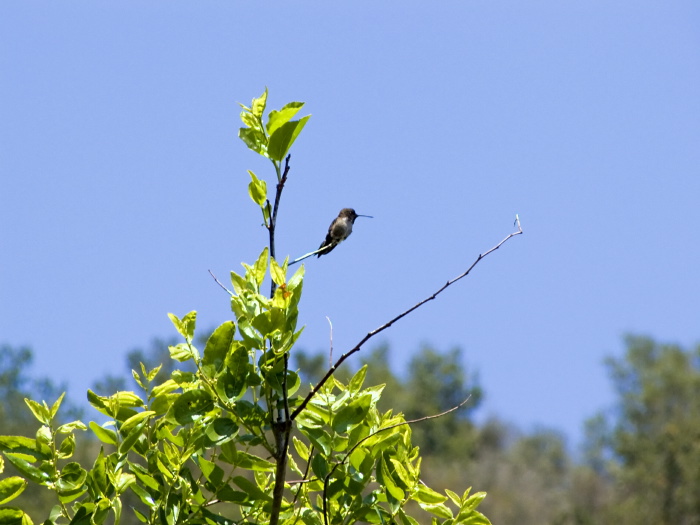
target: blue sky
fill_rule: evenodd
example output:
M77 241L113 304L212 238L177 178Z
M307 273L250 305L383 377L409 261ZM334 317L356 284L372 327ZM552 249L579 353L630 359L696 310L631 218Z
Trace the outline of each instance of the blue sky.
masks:
M198 310L202 330L229 319L227 295L208 277L208 268L224 280L230 270L256 258L267 239L258 212L247 196L247 168L270 180L272 170L237 139L239 106L269 87L271 108L298 99L313 116L293 149L292 170L280 210L277 252L295 257L318 247L332 218L346 205L376 218L357 222L353 236L329 256L308 261L301 320L307 327L299 345L308 350L327 351L330 316L336 354L355 345L363 335L432 292L512 231L516 212L526 230L480 264L473 274L377 339L391 345L393 363L399 371L424 342L444 351L460 345L469 369L477 371L487 396L477 417L497 415L530 430L539 425L560 429L577 442L583 420L613 402L602 359L623 354L622 336L630 331L689 346L700 341L698 214L700 195L700 3L636 1L613 2L495 1L299 3L187 2L4 2L0 8L0 342L32 345L36 355L34 371L70 383L70 395L79 399L94 380L109 372L121 373L126 351L175 332L165 314Z

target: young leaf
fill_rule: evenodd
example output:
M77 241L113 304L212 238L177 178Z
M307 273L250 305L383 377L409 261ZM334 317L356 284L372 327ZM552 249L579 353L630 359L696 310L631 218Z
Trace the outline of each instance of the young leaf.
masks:
M72 422L66 423L62 425L57 428L56 432L66 434L71 432L76 429L84 431L88 429L85 424L78 420Z
M348 390L353 393L357 393L361 388L364 382L367 373L368 365L365 365L353 376L348 385Z
M196 355L193 350L193 347L185 343L181 343L174 346L168 346L171 358L181 362L184 362L193 359Z
M258 179L256 175L250 170L248 170L252 180L249 184L248 188L249 194L252 200L258 205L262 207L267 199L267 188L266 181Z
M273 281L279 286L285 284L285 272L282 267L280 267L278 263L275 259L270 259L270 273Z
M261 118L265 110L268 96L268 90L266 86L265 90L261 96L252 100L251 108L251 112L256 118Z
M269 115L266 127L268 135L270 136L280 127L292 119L300 109L304 106L304 102L290 102L284 106L280 111L272 110Z
M253 275L257 283L258 287L262 285L267 269L268 261L268 256L269 252L268 247L265 247L261 253L259 257L251 269L253 271Z
M266 155L267 143L267 138L260 129L250 128L239 128L239 138L246 144L248 148L257 153L264 156Z
M149 410L140 412L123 422L120 428L120 432L124 435L131 431L131 429L138 425L144 420L156 414L154 413L156 412Z
M188 342L192 341L194 337L194 333L196 324L197 311L191 311L185 315L182 319L183 327L185 332L183 335Z
M30 409L33 414L38 421L45 425L50 425L51 421L51 417L50 410L45 406L37 402L27 398L24 398L25 402Z
M75 438L73 434L69 434L62 442L59 449L58 453L58 457L62 459L71 457L75 450Z
M92 420L89 424L90 428L99 440L105 443L112 445L117 445L117 437L116 433L112 430L102 427Z
M441 494L435 491L429 487L423 484L419 484L418 489L412 496L412 499L419 503L426 504L433 504L442 503L448 499Z
M294 446L301 459L305 461L308 461L310 453L309 448L301 441L295 436L292 436Z
M52 406L50 412L50 417L53 419L56 415L65 396L65 392L63 392L55 402Z
M270 137L268 147L268 157L279 162L282 161L310 117L310 114L297 121L291 121L284 124L275 131Z

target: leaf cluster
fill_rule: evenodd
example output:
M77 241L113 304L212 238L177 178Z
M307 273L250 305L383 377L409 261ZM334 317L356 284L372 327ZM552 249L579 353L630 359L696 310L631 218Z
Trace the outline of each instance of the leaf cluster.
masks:
M105 396L88 390L88 402L106 421L59 423L57 418L63 395L52 406L25 399L40 427L34 438L0 435L0 452L22 475L0 480L0 504L11 502L31 482L53 491L57 501L44 524L101 525L111 515L115 524L120 524L125 494L135 495L139 503L131 509L137 519L150 525L262 523L325 525L357 522L418 524L405 508L411 501L432 515L433 522L448 525L490 523L476 508L486 494L437 493L421 482L419 449L411 444L411 429L402 415L376 408L384 386L362 388L368 367L361 368L346 384L332 376L335 366L306 394L300 394L300 375L289 368L289 356L302 331L297 326L304 273L303 265L288 278L288 258L280 264L274 255L274 233L277 207L288 169L288 151L309 118L291 121L303 104L293 102L263 118L268 90L248 107L243 105L241 137L248 147L273 161L278 181L273 207L268 200L266 183L250 172L249 196L262 210L271 241L252 264L243 264L245 272L231 272L230 306L234 317L214 330L200 351L196 337L197 312L168 316L184 341L169 348L170 358L184 365L164 377L159 366L149 369L143 363L131 373L141 392L121 391ZM75 452L75 432L90 430L101 443L100 453L89 468L71 460ZM0 523L33 523L24 510L8 506L0 508ZM268 277L273 286L269 298L260 291ZM287 482L288 470L300 477ZM282 174L281 163L286 156L287 166Z

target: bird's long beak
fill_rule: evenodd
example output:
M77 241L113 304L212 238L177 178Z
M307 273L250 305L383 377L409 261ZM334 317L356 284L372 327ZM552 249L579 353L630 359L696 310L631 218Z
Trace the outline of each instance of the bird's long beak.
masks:
M363 215L359 215L359 214L355 216L360 217L374 218L372 217L374 216Z

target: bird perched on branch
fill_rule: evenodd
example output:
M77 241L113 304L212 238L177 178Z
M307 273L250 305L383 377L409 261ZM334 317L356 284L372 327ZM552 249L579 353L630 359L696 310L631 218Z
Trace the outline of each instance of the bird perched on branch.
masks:
M337 218L332 221L325 239L317 251L317 257L330 253L337 245L348 237L352 233L352 229L354 222L357 217L364 217L373 218L370 216L357 214L353 208L343 208L340 212Z

